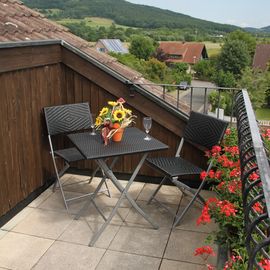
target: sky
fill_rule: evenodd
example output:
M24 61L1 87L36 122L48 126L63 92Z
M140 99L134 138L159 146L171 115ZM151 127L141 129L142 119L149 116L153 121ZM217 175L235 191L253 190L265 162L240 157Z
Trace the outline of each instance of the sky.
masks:
M270 0L184 0L127 0L128 2L158 7L164 9L168 9L180 13L194 17L211 21L220 23L231 24L243 27L254 27L258 28L265 27L270 25Z

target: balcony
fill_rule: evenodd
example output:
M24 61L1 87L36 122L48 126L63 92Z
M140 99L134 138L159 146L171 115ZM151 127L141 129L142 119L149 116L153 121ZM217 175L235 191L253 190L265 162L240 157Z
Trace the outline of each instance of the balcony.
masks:
M201 207L195 205L178 228L172 231L172 217L155 205L146 206L145 201L160 180L159 175L145 165L140 172L140 182L136 182L132 187L132 197L146 209L162 227L156 231L149 227L132 209L128 203L124 203L118 215L93 247L87 247L91 235L99 226L101 221L95 209L90 209L79 221L73 220L73 215L82 206L82 202L74 203L71 216L67 214L58 192L52 193L50 186L55 179L47 140L42 107L77 102L89 102L92 111L97 112L107 101L121 96L138 117L136 126L142 130L142 118L146 115L151 115L153 119L152 135L171 147L164 155L172 156L181 137L188 118L190 107L186 104L182 104L179 95L174 103L171 99L162 99L166 93L161 89L148 84L133 83L116 72L77 49L62 41L45 41L0 44L0 76L2 96L0 110L1 122L0 143L2 151L0 167L1 178L0 211L0 268L9 269L62 269L148 269L203 269L203 261L193 256L195 247L202 246L207 233L216 229L215 223L205 227L196 227L196 220L200 213ZM248 198L247 203L258 199L264 206L264 217L262 225L258 222L260 215L249 214L250 205L244 205L247 218L246 231L250 237L247 247L250 257L250 269L260 269L257 261L261 258L269 258L269 221L267 207L269 208L269 172L260 167L262 188L254 191L252 199ZM245 99L239 99L238 124L245 122L244 126L239 125L239 138L252 137L248 142L258 153L260 163L263 151L257 151L258 145L251 140L255 129L254 119L250 122L249 117L241 118L250 111L245 110L248 106ZM185 198L171 186L165 186L160 197L173 212L185 205ZM194 145L188 145L183 151L184 157L203 167L206 163L204 153ZM133 164L138 162L138 157L124 157L116 168L116 172L123 178L132 172ZM97 201L106 212L115 202L119 195L118 191L112 190L112 199L100 194ZM73 172L88 172L94 169L92 162L84 161L74 163ZM67 183L86 179L84 175L69 174L64 176ZM80 193L84 193L96 185L82 184ZM260 237L264 245L254 237L264 226ZM59 145L67 145L66 140L59 140ZM74 193L73 186L69 184L70 192ZM209 192L204 190L205 195L209 197ZM265 155L262 160L267 161ZM212 264L216 264L215 257Z

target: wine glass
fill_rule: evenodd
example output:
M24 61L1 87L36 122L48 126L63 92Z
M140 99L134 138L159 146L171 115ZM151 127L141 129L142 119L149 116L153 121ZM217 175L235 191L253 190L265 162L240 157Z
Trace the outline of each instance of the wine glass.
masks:
M144 117L143 119L143 123L145 130L146 134L146 138L145 136L144 140L151 140L151 138L148 134L151 128L152 124L152 118L150 117Z
M95 128L95 118L96 114L92 113L91 114L91 119L92 117L91 121L92 119L91 123L91 127L92 131L91 131L90 135L96 135Z

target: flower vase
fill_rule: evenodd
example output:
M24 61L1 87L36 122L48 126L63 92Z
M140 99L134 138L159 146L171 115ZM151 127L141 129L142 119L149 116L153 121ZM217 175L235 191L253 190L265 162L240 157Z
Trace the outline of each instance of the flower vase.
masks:
M112 141L116 142L120 142L121 141L123 136L124 130L123 128L118 128L118 129L114 134L112 137Z

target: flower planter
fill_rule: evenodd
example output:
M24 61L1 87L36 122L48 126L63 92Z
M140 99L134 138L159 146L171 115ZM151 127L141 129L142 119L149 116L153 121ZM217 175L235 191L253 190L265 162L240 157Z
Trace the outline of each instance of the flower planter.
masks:
M123 136L124 130L123 128L119 128L114 134L112 137L112 141L116 142L120 142L121 141Z

